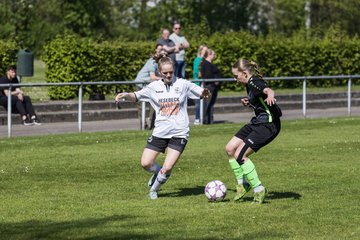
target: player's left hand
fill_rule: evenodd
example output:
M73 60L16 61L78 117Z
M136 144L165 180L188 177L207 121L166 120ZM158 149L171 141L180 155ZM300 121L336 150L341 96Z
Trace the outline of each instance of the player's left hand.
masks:
M200 97L203 98L207 99L211 97L211 93L208 88L204 88L204 89Z
M268 96L264 101L268 104L267 105L271 106L275 104L276 103L276 99L273 97Z

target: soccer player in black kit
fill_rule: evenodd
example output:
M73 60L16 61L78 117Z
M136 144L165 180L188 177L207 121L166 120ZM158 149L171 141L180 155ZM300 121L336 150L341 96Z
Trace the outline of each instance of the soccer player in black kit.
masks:
M243 105L253 108L255 115L250 122L241 128L226 145L226 149L229 159L229 163L234 173L237 180L237 190L234 199L236 201L242 199L251 188L254 190L254 203L262 203L267 193L267 189L261 184L254 164L249 157L250 155L269 143L279 134L281 126L280 118L282 114L280 109L276 103L275 94L273 90L268 85L261 75L258 66L255 62L244 59L241 59L232 66L232 74L237 82L246 85L247 97L241 99Z

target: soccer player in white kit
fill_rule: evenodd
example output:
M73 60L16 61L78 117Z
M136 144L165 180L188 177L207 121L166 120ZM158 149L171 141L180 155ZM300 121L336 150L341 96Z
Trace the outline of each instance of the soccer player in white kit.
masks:
M172 170L178 159L185 148L189 134L189 120L187 110L187 99L209 98L210 94L209 91L187 80L174 77L174 63L168 56L160 59L158 65L160 74L162 78L161 80L152 82L144 88L138 91L130 93L123 92L118 94L114 99L118 102L122 100L137 101L146 101L150 103L155 110L156 116L154 129L151 136L149 137L141 158L141 164L144 169L153 174L148 183L150 190L149 197L152 199L158 199L158 191L162 185L169 179ZM167 147L167 153L162 168L155 160L161 152L164 153Z

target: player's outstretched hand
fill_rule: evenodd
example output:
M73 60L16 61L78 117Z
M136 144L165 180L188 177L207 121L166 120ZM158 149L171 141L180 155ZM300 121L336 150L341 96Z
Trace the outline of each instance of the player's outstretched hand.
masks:
M249 101L248 97L243 97L242 99L241 97L241 102L243 105L244 106L249 106Z
M121 92L123 93L118 93L115 98L115 102L117 103L121 101L125 101L126 97L128 94L127 92Z
M210 98L211 97L211 93L208 88L204 88L204 89L200 97L206 99Z

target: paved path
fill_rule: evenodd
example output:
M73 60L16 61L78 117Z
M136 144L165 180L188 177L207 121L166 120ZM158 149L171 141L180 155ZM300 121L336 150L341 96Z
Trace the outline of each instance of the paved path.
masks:
M56 134L71 133L78 133L78 122L65 122L63 123L44 123L40 126L25 126L17 124L12 126L12 137L19 136L32 136ZM122 119L120 120L95 121L83 122L82 127L82 132L100 132L122 130L139 130L140 126L138 119ZM332 108L324 110L316 109L307 109L307 118L324 118L331 117L348 116L347 108ZM243 112L245 113L215 114L215 123L233 123L248 122L252 115L252 113ZM301 109L294 110L284 110L282 120L294 119L304 119L303 114ZM8 138L8 130L7 125L2 125L0 128L0 138ZM360 107L353 107L352 110L351 116L360 116ZM190 116L190 121L192 124L195 116Z

